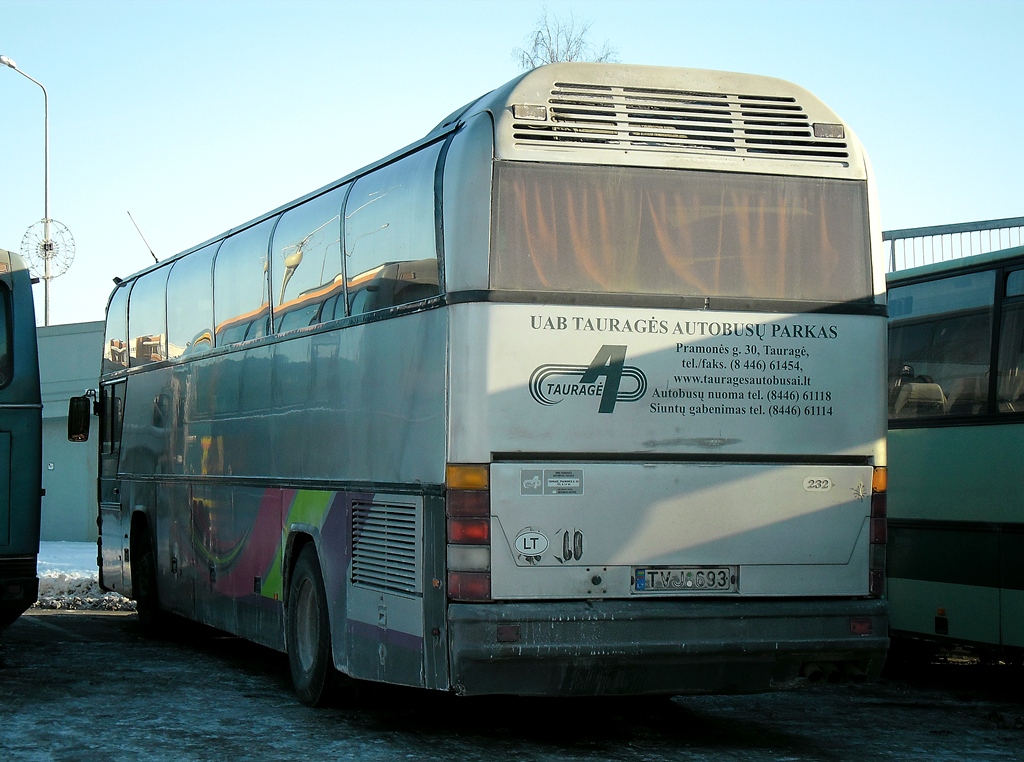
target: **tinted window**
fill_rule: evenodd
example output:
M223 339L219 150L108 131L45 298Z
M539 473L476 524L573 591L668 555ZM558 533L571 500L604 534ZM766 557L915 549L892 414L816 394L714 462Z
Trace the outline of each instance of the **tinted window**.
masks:
M114 454L119 451L122 434L124 401L126 383L119 382L115 384L103 386L100 391L102 407L102 413L100 417L101 452L105 454Z
M341 209L347 185L313 199L285 213L275 230L272 248L272 264L275 331L283 331L315 323L323 301L343 289L341 250Z
M1002 312L998 360L997 389L998 411L1006 413L1017 413L1024 412L1024 300L1017 299L1011 303L1004 304ZM1019 270L1008 279L1007 296L1010 296L1010 282L1014 276L1024 272ZM1022 294L1019 289L1016 294Z
M889 417L898 419L983 413L988 409L988 387L995 274L991 271L965 275L894 288L890 291L889 366Z
M434 188L434 175L441 143L435 144L357 180L345 206L345 264L351 314L357 314L423 299L438 293L438 266L436 256Z
M1018 270L1008 273L1006 280L1005 297L1011 297L1020 296L1024 295L1024 270Z
M13 368L10 324L11 326L12 312L11 295L9 290L4 284L0 284L0 387L8 385L13 377Z
M118 286L112 296L107 310L102 367L102 373L108 373L126 367L128 363L127 338L127 302L129 290L129 284Z
M825 179L640 168L500 162L496 164L495 203L490 282L493 288L535 291L600 292L768 298L838 302L872 298L866 183Z
M169 267L163 267L138 278L133 284L129 298L129 314L128 318L129 338L129 365L135 366L166 359L165 290Z
M214 279L214 300L216 323L216 342L218 346L263 336L268 333L270 312L269 297L269 273L268 250L270 234L275 220L272 218L225 239L216 255Z
M204 352L212 348L213 336L213 300L212 261L217 245L213 244L176 261L171 268L167 285L167 310L168 356L172 358Z

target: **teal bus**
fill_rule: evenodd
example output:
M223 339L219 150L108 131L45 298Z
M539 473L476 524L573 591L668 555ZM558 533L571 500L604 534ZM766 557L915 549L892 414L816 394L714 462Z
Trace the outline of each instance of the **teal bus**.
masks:
M1018 245L911 267L889 275L889 484L887 584L892 637L926 642L931 647L971 647L1013 659L1024 653L1024 480L1020 479L1021 453L1024 449L1024 246ZM1018 241L1024 219L994 221L1011 233L1015 221ZM938 228L904 232L924 239Z
M41 403L32 284L29 270L18 254L0 249L0 629L7 627L35 602L38 594L37 559L39 544L41 481Z

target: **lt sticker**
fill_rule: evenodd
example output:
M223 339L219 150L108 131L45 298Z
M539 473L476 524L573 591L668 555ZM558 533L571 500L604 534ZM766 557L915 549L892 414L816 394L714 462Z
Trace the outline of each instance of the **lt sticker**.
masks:
M549 542L546 536L540 532L536 531L529 527L520 531L516 538L514 543L516 551L524 556L541 556L548 548Z

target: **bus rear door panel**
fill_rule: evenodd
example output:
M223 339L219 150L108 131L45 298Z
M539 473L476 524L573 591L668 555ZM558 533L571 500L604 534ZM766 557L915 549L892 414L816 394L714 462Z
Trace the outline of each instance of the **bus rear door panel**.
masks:
M863 494L873 475L871 466L835 466L529 461L491 464L492 594L496 599L641 598L669 595L808 596L854 597L868 593L868 495ZM803 484L828 481L830 490L807 491ZM537 536L536 554L530 551L525 535Z
M131 595L130 588L125 588L124 567L124 557L126 529L122 498L123 485L119 473L119 465L123 430L125 394L126 385L124 380L100 386L100 440L98 494L99 509L100 583L104 589Z

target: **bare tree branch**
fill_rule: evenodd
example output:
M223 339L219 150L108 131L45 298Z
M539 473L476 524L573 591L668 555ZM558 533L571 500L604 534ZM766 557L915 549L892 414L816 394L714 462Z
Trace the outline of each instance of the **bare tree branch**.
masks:
M617 52L606 40L599 48L589 41L588 35L592 22L577 20L571 12L568 19L549 16L546 6L542 11L535 29L526 38L526 46L512 50L512 57L525 71L547 63L576 61L617 62Z

